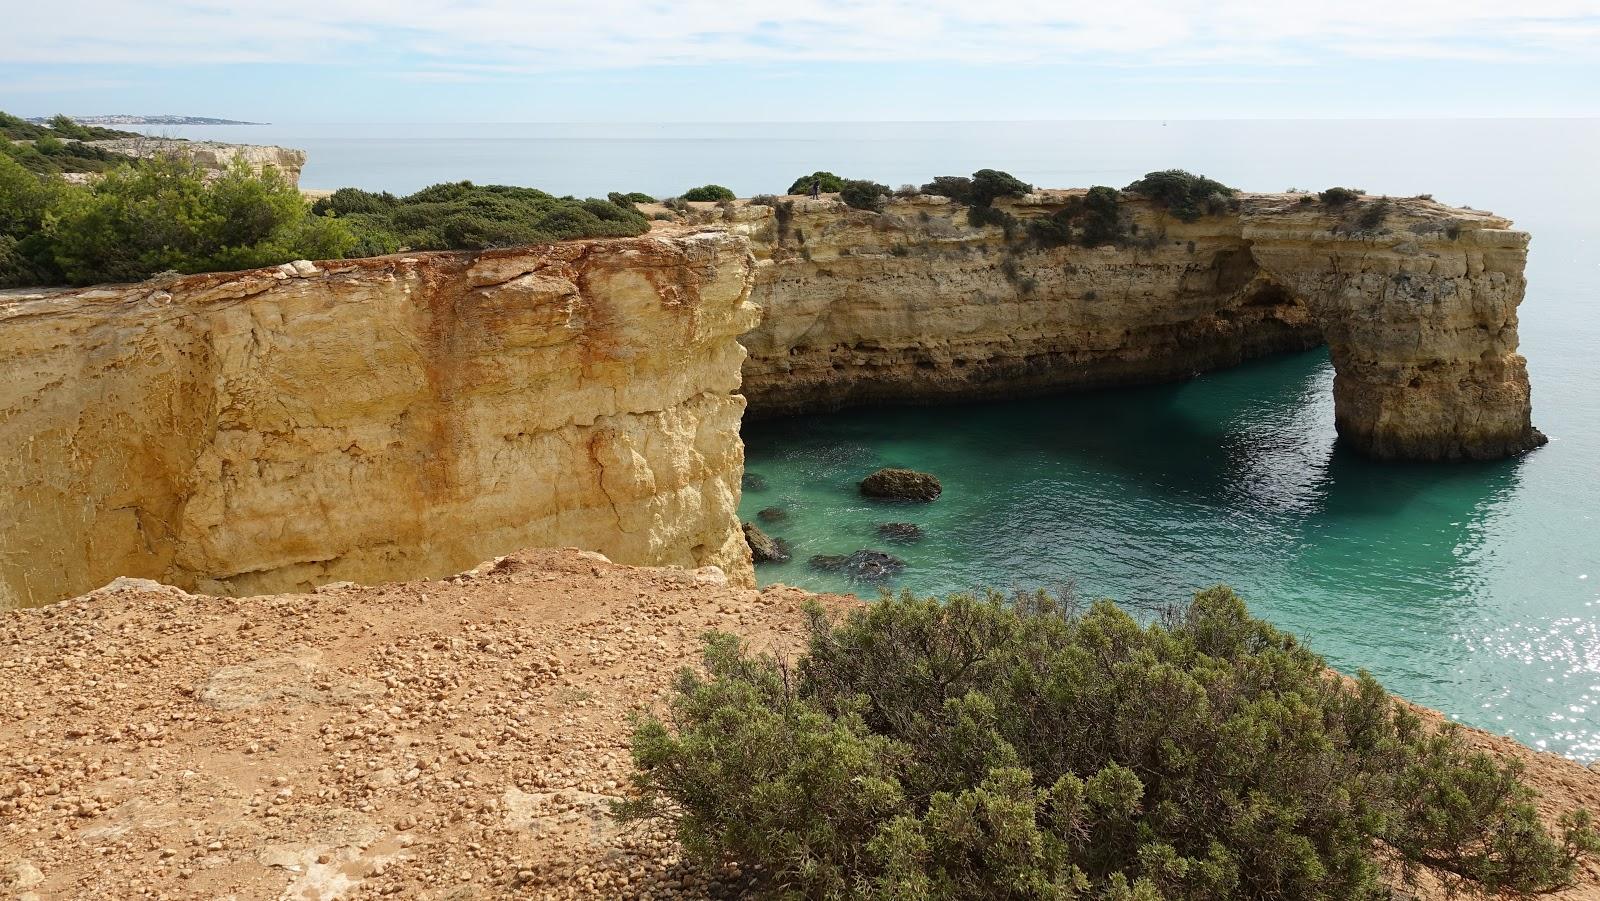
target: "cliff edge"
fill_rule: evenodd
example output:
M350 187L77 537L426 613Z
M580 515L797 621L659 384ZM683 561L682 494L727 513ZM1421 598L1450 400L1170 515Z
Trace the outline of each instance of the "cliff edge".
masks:
M634 564L720 566L739 584L753 579L736 516L742 466L739 335L756 323L748 297L751 262L745 241L718 230L664 237L585 241L480 253L438 253L321 263L82 290L0 293L0 333L5 347L0 404L0 607L48 603L121 576L145 577L221 595L293 590L337 580L367 581L441 575L519 546L576 544Z

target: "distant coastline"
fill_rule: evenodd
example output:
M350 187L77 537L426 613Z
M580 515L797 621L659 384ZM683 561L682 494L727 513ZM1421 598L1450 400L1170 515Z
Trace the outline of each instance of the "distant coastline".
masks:
M253 122L210 117L169 115L153 115L147 116L118 114L118 115L84 116L73 116L72 119L80 124L108 126L125 125L266 125L271 123ZM27 120L40 125L48 122L48 117L34 117Z

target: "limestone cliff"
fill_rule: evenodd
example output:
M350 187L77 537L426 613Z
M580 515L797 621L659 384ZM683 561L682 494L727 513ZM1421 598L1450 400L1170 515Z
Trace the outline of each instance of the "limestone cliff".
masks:
M373 581L443 575L516 547L577 545L632 563L722 567L738 583L753 579L735 514L742 466L739 334L754 326L747 242L720 231L585 242L480 253L435 253L187 277L164 283L0 295L0 589L0 607L57 600L123 576L150 577L201 590L232 594L291 590L334 580Z
M940 197L896 198L880 214L851 209L836 201L793 198L728 210L736 231L751 233L759 262L753 299L765 310L761 326L743 339L749 350L744 389L754 416L881 402L927 402L1180 378L1262 354L1329 343L1337 373L1335 399L1340 433L1356 448L1377 457L1419 459L1489 458L1518 453L1543 441L1530 422L1529 387L1515 332L1528 236L1498 217L1419 199L1384 201L1380 223L1361 223L1378 199L1334 208L1301 195L1242 195L1233 209L1186 223L1137 198L1124 196L1125 239L1109 246L1041 248L1014 230L969 225L966 208ZM1023 222L1059 210L1082 191L1046 191L997 205Z
M272 145L251 145L204 141L192 141L152 138L127 138L122 139L87 142L93 145L132 157L139 158L179 154L190 158L200 167L211 172L224 172L238 159L242 159L252 170L258 173L269 167L276 169L294 186L298 187L299 178L307 158L306 151Z

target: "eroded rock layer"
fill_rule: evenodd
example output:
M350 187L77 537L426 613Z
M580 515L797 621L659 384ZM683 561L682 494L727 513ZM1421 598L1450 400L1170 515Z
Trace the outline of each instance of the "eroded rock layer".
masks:
M150 577L188 588L231 594L293 590L336 580L373 581L443 575L521 545L577 545L643 565L721 566L738 584L751 581L749 557L735 519L742 465L739 334L754 326L747 243L722 231L577 243L475 254L445 253L337 262L83 290L0 296L0 587L0 607L53 601L123 576Z
M1335 401L1340 432L1354 447L1377 457L1417 459L1493 458L1521 452L1543 441L1531 424L1528 377L1517 348L1516 309L1522 296L1527 237L1503 219L1422 199L1359 202L1337 207L1286 194L1241 196L1234 209L1186 223L1136 198L1123 197L1124 237L1104 246L1043 247L1027 238L1026 221L1061 209L1082 191L1048 191L996 205L1019 220L1018 227L972 226L965 207L936 196L895 199L880 214L851 209L836 201L795 198L729 211L739 230L750 232L759 261L753 298L764 310L762 325L742 340L750 350L744 388L753 415L793 413L880 402L929 402L1175 379L1273 352L1330 344L1337 375Z

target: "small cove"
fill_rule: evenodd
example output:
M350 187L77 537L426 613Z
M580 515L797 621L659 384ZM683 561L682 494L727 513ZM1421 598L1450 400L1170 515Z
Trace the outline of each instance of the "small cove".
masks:
M982 588L1068 590L1083 599L1108 597L1142 609L1185 600L1195 589L1222 582L1235 586L1258 614L1305 638L1341 670L1369 669L1391 689L1463 720L1562 753L1591 759L1600 749L1592 705L1600 698L1600 637L1593 622L1600 575L1587 512L1568 528L1552 528L1571 498L1540 477L1540 454L1560 458L1559 444L1521 460L1447 466L1373 463L1341 448L1334 437L1330 369L1325 350L1266 359L1183 383L983 404L865 409L746 424L747 470L759 487L744 494L741 516L755 522L760 509L780 507L784 519L760 525L791 546L792 561L758 567L759 580L874 596L881 586L939 595ZM936 473L944 484L944 496L928 505L862 499L855 482L879 466L903 466ZM867 547L905 559L905 572L882 583L857 582L807 565L810 556L848 554ZM913 522L926 532L917 543L896 543L877 535L884 522Z

